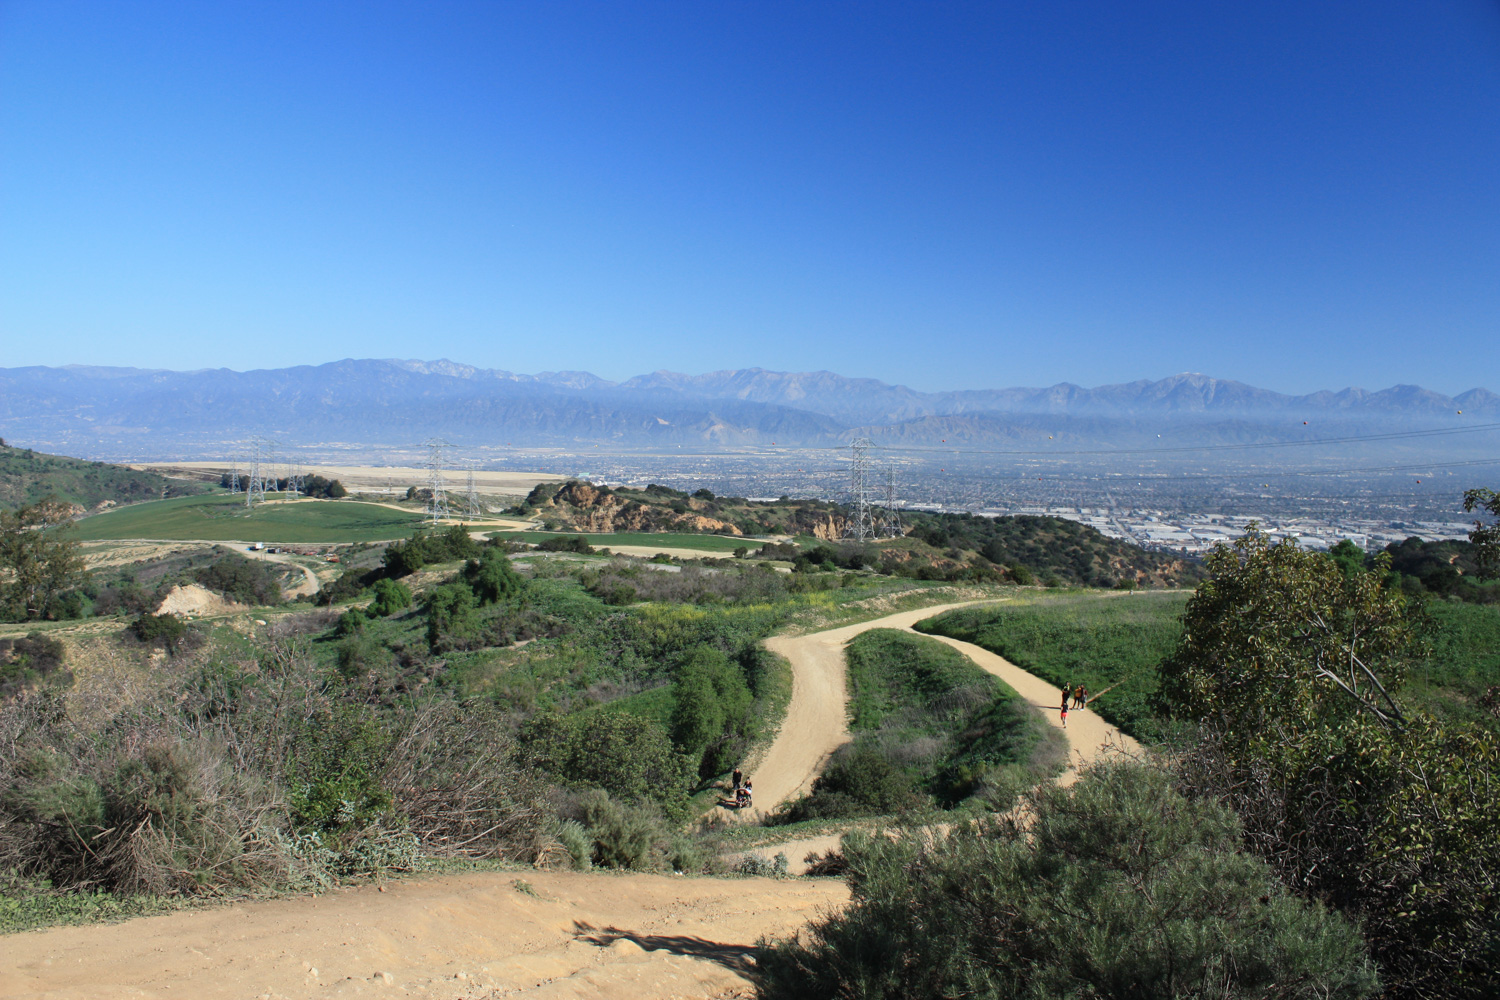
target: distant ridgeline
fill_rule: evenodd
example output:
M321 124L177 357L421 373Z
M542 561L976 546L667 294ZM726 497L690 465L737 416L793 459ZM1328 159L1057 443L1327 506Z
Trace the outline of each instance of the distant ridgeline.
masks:
M905 448L1206 448L1309 441L1382 431L1445 430L1500 419L1500 397L1481 388L1451 396L1408 385L1373 392L1357 389L1292 396L1195 373L1094 388L1073 385L930 392L827 372L791 373L752 368L691 376L659 372L616 383L579 372L520 374L445 362L351 359L323 365L239 372L224 369L184 372L76 366L0 368L0 429L52 450L120 458L168 446L179 456L219 457L248 434L266 434L288 445L407 447L433 434L466 448L587 447L718 451L750 447L844 447L853 436L869 438L878 447ZM1445 440L1445 452L1489 458L1485 442L1463 435ZM1386 441L1376 451L1423 454L1419 445Z
M732 536L783 535L804 539L801 546L762 545L747 540L747 552L789 559L797 569L868 567L894 575L934 580L980 580L1104 587L1166 587L1194 585L1203 575L1200 564L1182 557L1147 551L1129 542L1108 538L1089 526L1060 518L1028 516L993 518L964 514L904 513L908 535L863 545L843 541L847 510L836 503L809 499L762 501L717 496L704 488L691 493L653 484L643 489L611 488L574 480L539 485L511 513L535 517L551 530L590 532L694 532Z
M79 514L105 503L119 504L196 494L204 491L202 486L116 465L47 454L9 446L0 439L0 507L13 509L52 497L80 508Z

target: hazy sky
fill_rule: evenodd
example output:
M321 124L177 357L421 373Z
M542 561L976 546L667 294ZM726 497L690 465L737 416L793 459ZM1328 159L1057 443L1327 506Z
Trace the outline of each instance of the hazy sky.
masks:
M170 367L274 367L355 357L441 357L522 372L581 368L611 378L657 369L829 369L926 388L1106 383L1194 370L1287 391L1414 382L1448 392L1500 381L1500 7L1494 1L1221 3L561 3L69 3L0 1L0 366L82 363Z

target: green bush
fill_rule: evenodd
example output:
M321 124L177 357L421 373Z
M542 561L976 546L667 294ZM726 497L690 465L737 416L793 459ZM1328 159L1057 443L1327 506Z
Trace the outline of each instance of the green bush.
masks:
M439 652L463 646L476 635L479 625L476 603L472 589L461 583L452 583L437 587L428 593L424 608L427 618L427 639L432 652Z
M547 552L567 552L579 554L592 554L595 549L581 536L567 536L563 537L544 539L536 544L536 550Z
M763 942L754 975L761 1000L833 996L911 1000L950 998L1086 997L1149 1000L1176 998L1360 998L1377 991L1376 975L1355 929L1347 920L1286 894L1263 863L1238 851L1239 829L1231 812L1210 802L1189 800L1172 791L1166 775L1138 765L1117 764L1090 770L1069 790L1047 786L1033 795L1028 821L995 819L956 826L949 834L923 838L852 834L843 840L854 903L785 942Z
M264 562L250 559L236 553L228 553L211 565L196 571L195 578L199 584L232 600L246 605L272 605L280 603L282 598L280 586L273 573Z
M592 862L601 867L642 871L655 871L665 867L669 837L657 812L647 806L623 804L614 800L603 790L594 790L583 799L584 823L594 843Z
M520 598L524 588L524 581L514 570L505 554L497 549L489 548L483 552L478 560L470 559L463 569L463 577L482 606L503 602L513 602Z
M368 609L370 615L376 617L386 617L412 606L412 593L403 583L383 577L374 583L374 599Z
M536 716L521 729L520 742L528 760L563 783L577 787L603 789L622 802L645 800L656 802L671 818L684 818L689 810L687 792L696 783L694 761L674 748L666 731L654 722L623 713L591 713L566 716L547 714Z
M5 699L38 684L66 686L72 683L72 674L63 668L66 657L66 647L57 639L48 637L38 631L21 638L0 639L0 699Z
M170 653L176 653L184 637L190 632L185 621L171 612L158 615L143 612L131 625L131 631L140 641L151 644L160 644Z

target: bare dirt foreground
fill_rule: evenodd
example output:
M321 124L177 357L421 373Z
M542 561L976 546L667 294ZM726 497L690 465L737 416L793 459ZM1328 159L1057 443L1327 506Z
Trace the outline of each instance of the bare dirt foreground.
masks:
M758 936L786 934L847 899L847 889L837 880L795 881L518 871L467 874L397 882L329 893L137 919L120 925L56 929L8 936L0 947L0 997L72 1000L146 997L229 998L412 996L443 998L535 997L692 998L749 996L746 978Z

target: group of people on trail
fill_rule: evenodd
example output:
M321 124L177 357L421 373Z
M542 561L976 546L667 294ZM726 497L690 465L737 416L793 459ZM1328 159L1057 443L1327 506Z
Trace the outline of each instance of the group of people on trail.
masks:
M1086 707L1088 694L1086 687L1080 683L1076 688L1069 684L1065 684L1061 691L1061 720L1062 728L1067 729L1067 719L1071 701L1072 708L1081 710Z
M734 808L741 809L751 807L753 800L753 790L751 780L744 777L740 768L736 767L732 774Z

